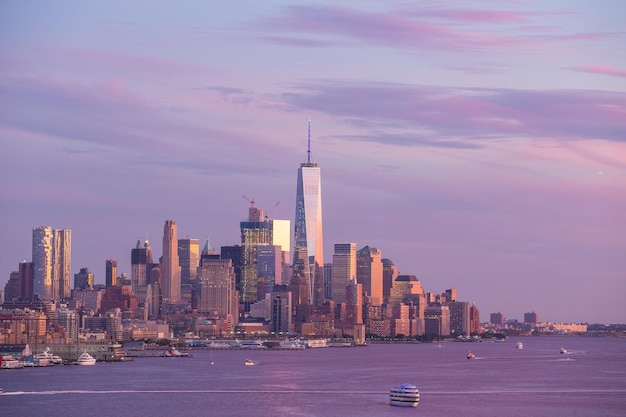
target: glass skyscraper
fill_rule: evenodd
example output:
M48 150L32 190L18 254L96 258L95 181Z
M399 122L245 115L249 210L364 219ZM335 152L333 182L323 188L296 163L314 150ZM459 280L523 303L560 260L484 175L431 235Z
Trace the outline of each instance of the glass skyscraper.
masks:
M310 298L316 306L324 303L323 278L323 267L324 263L323 251L322 214L321 185L321 172L317 164L311 161L310 119L309 119L307 161L301 164L298 170L296 205L294 232L294 254L301 253L301 248L305 248L309 259L301 259L294 256L294 271L303 271L305 277L309 283ZM305 264L296 266L297 262Z

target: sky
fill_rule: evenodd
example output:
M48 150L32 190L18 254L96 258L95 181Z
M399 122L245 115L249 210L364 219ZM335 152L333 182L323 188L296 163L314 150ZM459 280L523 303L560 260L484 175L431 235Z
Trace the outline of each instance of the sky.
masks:
M312 159L321 167L325 260L330 263L335 242L376 247L405 274L417 275L426 291L438 293L456 287L459 300L475 302L485 322L494 311L522 321L524 312L536 311L541 322L626 323L626 90L626 3L615 1L488 1L198 1L134 0L29 2L6 0L0 4L0 289L22 261L32 259L32 229L41 225L72 229L72 274L87 266L100 284L105 282L105 259L117 259L119 272L130 274L130 252L138 240L149 239L156 259L161 255L164 221L175 219L180 237L208 238L213 248L240 243L239 222L246 219L250 200L277 219L294 220L297 170L306 157L309 117Z

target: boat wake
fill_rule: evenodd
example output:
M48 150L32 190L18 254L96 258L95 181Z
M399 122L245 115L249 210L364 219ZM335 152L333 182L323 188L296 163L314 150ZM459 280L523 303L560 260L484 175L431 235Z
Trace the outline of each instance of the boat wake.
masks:
M94 395L101 394L105 395L120 394L165 394L169 393L176 394L187 393L196 394L255 394L313 394L342 395L360 395L364 394L369 395L388 395L388 390L374 391L354 390L348 391L326 390L255 390L222 389L218 390L60 390L38 391L4 391L1 396L46 395ZM456 391L428 391L420 390L421 395L479 395L502 394L526 394L530 393L555 394L626 394L626 389L574 389L534 390L503 389L501 390L478 390Z

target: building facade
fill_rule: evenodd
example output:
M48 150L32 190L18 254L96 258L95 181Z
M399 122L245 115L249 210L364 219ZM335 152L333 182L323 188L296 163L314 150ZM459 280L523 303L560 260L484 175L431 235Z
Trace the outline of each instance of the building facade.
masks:
M117 285L117 261L113 259L107 259L105 263L105 285L108 287Z
M172 220L166 220L164 226L163 245L162 268L161 272L162 288L162 305L175 305L181 303L181 269L178 254L178 242L176 221Z
M301 164L298 170L294 232L294 254L300 248L305 248L308 255L309 276L308 276L311 299L315 305L321 305L324 301L323 267L324 263L323 250L322 209L321 178L321 171L317 164L311 161L310 119L309 121L308 138L307 161Z
M32 250L33 274L33 296L43 300L62 300L71 297L71 230L67 229L53 229L48 226L43 226L33 229Z
M356 281L356 243L348 243L346 244L335 244L334 247L331 284L331 296L333 301L337 304L346 302L346 288L352 279Z
M381 251L376 248L365 246L357 252L357 282L363 286L363 290L366 295L370 297L372 305L380 306L383 302L383 267Z

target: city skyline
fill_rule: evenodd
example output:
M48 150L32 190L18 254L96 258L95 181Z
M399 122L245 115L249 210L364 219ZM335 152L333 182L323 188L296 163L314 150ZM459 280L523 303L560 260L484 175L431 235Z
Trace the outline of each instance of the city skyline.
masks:
M622 20L626 6L611 1L497 2L431 2L416 4L371 1L335 3L241 2L234 4L190 2L183 8L175 2L108 2L99 4L63 1L34 8L16 1L1 5L0 79L0 170L3 197L0 201L0 288L22 260L31 260L32 229L42 225L72 230L71 277L87 266L98 284L105 281L105 260L116 259L118 273L131 274L130 251L148 236L155 260L162 255L162 226L165 219L176 219L179 238L210 238L213 247L239 244L239 225L248 207L241 194L254 198L259 208L267 211L277 202L271 218L294 220L294 171L305 158L306 121L311 118L315 160L323 168L324 253L330 260L335 244L351 242L377 248L405 275L416 275L429 291L439 292L455 287L463 300L476 301L483 315L499 311L516 318L534 309L544 321L624 322L626 307L619 296L626 291L626 142L626 57L618 53L626 44Z

